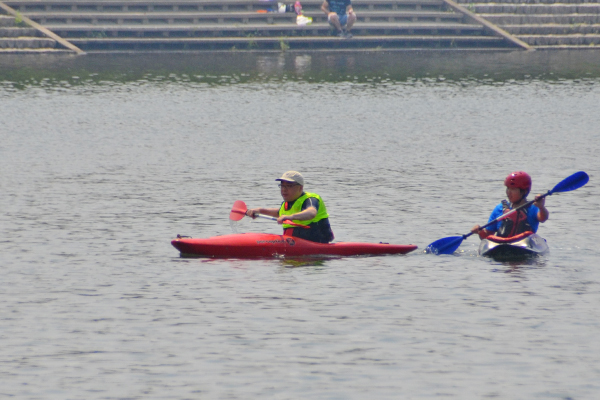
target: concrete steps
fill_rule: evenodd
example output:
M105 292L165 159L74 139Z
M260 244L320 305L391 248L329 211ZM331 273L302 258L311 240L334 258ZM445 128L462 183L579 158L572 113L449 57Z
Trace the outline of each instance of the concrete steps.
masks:
M600 0L480 0L477 2L472 2L460 0L459 2L466 4L495 4L493 3L524 5L551 4L549 5L560 4L596 4L600 2Z
M14 38L0 38L0 48L9 49L35 49L52 48L55 46L55 42L51 39L44 38L28 37L18 37Z
M513 0L496 0L492 1L480 0L474 3L464 0L460 0L468 9L510 33L535 48L542 48L546 49L567 47L572 48L592 48L600 45L600 0L564 0L560 1L550 0L524 0L517 2Z
M91 25L106 24L124 25L135 24L162 24L166 25L181 24L201 24L230 23L243 24L261 22L269 24L278 23L296 23L296 17L295 13L270 13L266 15L254 12L152 12L148 13L88 12L78 13L64 12L38 12L27 12L28 17L44 25L49 24L87 24ZM357 22L432 22L439 23L443 22L458 23L462 22L464 16L454 13L425 11L421 12L407 11L400 11L392 13L385 11L363 11L357 14ZM328 22L324 12L308 11L303 15L313 18L313 22Z
M535 24L557 24L561 25L584 24L593 24L600 23L600 14L559 14L561 15L543 14L528 15L524 14L479 14L484 18L485 18L491 22L501 26L510 25Z
M575 35L580 34L600 34L600 24L578 24L570 25L566 28L564 24L553 23L548 24L531 24L509 25L505 25L505 28L516 35L566 35L571 34Z
M59 11L85 12L89 11L122 12L172 12L176 11L187 12L199 11L206 12L264 11L278 9L278 1L262 0L139 0L57 0L9 0L4 2L21 12L46 11L44 12ZM437 0L357 0L352 2L355 10L383 10L387 11L408 10L439 10L444 1ZM304 11L319 11L322 0L304 0L302 6ZM293 4L294 0L286 0L284 4Z
M524 41L533 46L543 46L546 48L553 46L559 47L562 46L567 46L572 47L576 46L585 47L600 45L600 34L567 34L565 35L519 35L519 38Z
M575 14L596 14L600 13L600 3L568 4L560 4L556 3L552 4L495 4L475 4L471 7L479 14L512 14L523 15L541 14L552 15Z
M35 29L26 26L13 16L0 15L0 49L2 53L13 52L26 52L33 51L37 52L54 51L57 43L52 39L43 36Z
M253 36L329 36L332 31L328 23L314 23L306 26L267 24L243 24L237 25L217 24L195 25L113 25L69 25L45 24L47 28L57 32L69 40L84 37L166 37L180 37ZM367 36L372 35L380 36L385 35L411 34L426 35L447 34L459 35L467 32L478 35L484 35L482 27L477 25L448 24L443 26L429 23L364 23L353 29L354 34Z
M14 27L0 27L0 38L5 38L24 37L22 36L30 37L34 37L37 35L37 31L32 28L24 28L18 27L12 26Z
M224 48L228 50L254 50L258 48L268 50L286 50L290 48L306 50L354 49L358 43L364 48L379 49L399 49L398 42L404 43L404 48L425 47L456 47L461 46L467 48L472 45L471 39L464 36L426 36L409 35L405 36L355 36L351 41L332 36L300 37L230 37L196 38L115 38L109 41L102 38L72 39L72 43L82 48L93 45L97 51L108 51L131 50L137 51L192 50L218 50ZM503 40L498 37L482 37L477 45L492 48L501 46Z
M325 14L320 9L323 0L302 0L304 15L313 18L313 24L298 26L295 12L278 12L278 2L257 0L123 0L119 1L109 0L92 1L82 0L13 0L4 2L85 51L130 50L196 50L261 49L270 50L284 48L298 49L311 48L399 48L416 47L515 48L514 44L484 29L483 25L468 22L462 13L454 12L441 0L353 0L353 6L358 18L352 31L354 38L345 40L333 36ZM293 1L287 0L286 5L291 5Z

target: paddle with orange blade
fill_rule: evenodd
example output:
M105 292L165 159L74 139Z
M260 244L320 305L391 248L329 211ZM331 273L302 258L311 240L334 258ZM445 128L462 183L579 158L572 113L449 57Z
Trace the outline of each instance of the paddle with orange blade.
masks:
M238 221L242 219L246 214L247 210L248 210L246 205L242 200L238 200L234 202L229 218L234 221ZM285 220L285 224L306 229L308 229L311 227L295 223L289 220ZM270 220L277 221L277 218L261 214L255 214L255 216L261 218Z

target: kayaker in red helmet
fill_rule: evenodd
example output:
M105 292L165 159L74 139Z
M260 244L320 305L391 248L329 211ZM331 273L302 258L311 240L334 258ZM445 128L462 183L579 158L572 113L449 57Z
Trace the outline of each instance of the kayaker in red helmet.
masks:
M280 182L279 187L284 201L280 208L257 208L247 210L246 215L256 219L256 214L264 214L277 218L277 222L283 225L285 235L293 236L312 241L322 243L328 243L335 239L329 223L327 210L324 202L318 194L304 192L304 178L298 171L287 171L281 177L275 180ZM284 222L291 219L292 222L310 227L310 229L295 227Z
M536 195L536 200L532 205L520 210L503 220L499 221L495 224L491 225L484 229L480 229L479 225L473 226L472 233L478 233L480 238L483 239L493 234L500 237L511 237L527 231L536 232L540 222L542 223L549 219L549 212L545 206L545 198L538 199L540 195ZM532 186L532 181L530 176L526 172L520 171L511 173L505 180L506 192L508 203L505 199L493 210L488 221L490 222L511 210L527 202L526 198L530 191Z

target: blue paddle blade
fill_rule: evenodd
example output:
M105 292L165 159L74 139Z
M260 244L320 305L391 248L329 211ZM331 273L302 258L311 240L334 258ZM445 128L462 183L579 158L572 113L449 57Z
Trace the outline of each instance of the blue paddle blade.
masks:
M551 191L551 193L557 193L570 191L575 190L587 184L589 180L589 176L583 171L580 171L566 178L557 184Z
M447 237L436 241L427 246L426 251L427 253L431 253L436 255L447 254L453 254L458 248L461 244L464 239L464 236L456 236L452 237Z

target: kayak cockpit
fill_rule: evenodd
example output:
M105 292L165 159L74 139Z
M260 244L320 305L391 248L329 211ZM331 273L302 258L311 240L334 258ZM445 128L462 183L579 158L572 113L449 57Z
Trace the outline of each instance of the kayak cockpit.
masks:
M492 258L496 260L508 260L521 259L539 256L548 253L549 249L545 239L530 231L512 237L504 238L492 235L481 241L479 248L479 255Z

